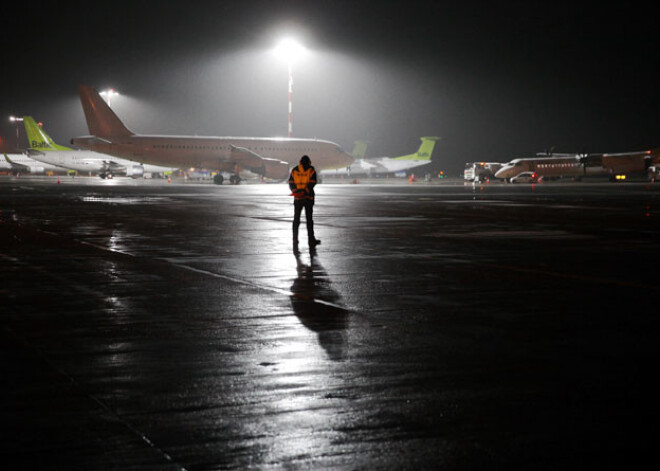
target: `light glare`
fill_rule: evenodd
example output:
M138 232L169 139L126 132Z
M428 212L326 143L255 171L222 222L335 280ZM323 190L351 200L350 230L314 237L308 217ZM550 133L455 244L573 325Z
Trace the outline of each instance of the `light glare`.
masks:
M290 38L286 38L279 42L275 49L275 54L282 59L290 62L295 60L303 55L306 51L304 47L300 43L295 40Z

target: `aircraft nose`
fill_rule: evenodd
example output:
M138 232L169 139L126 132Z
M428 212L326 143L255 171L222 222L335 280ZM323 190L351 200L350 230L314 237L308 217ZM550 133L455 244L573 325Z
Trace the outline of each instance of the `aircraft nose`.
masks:
M499 170L493 175L497 178L506 178L509 168L503 168Z

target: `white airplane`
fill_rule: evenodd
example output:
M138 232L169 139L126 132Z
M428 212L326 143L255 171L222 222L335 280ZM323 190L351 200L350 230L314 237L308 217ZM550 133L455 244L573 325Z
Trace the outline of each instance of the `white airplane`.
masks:
M647 174L651 178L649 167L655 169L660 162L660 148L651 150L613 154L561 154L553 156L515 159L503 166L495 173L495 177L508 180L524 172L535 172L538 178L545 180L556 178L571 177L578 179L591 176L606 176L613 180L625 180L628 174Z
M308 155L317 170L346 167L355 160L338 145L329 141L313 139L273 138L176 136L136 134L127 129L94 88L81 85L79 92L90 135L72 139L72 144L98 152L150 164L183 168L199 168L217 171L214 182L220 185L223 181L222 172L233 172L236 176L234 182L239 181L238 174L244 170L273 180L282 181L289 177L289 168L296 165L304 154Z
M60 167L38 161L25 154L11 154L3 153L3 156L0 160L0 170L6 170L10 171L15 175L19 175L23 173L38 174L43 174L47 172L57 172L61 173L65 171Z
M143 177L145 173L156 174L171 174L176 168L163 167L140 163L119 158L114 158L88 150L76 150L56 144L52 139L36 122L31 116L23 116L23 121L28 139L31 155L35 159L53 165L78 171L77 172L98 174L102 178L112 178L116 175L123 175L135 178Z
M369 175L395 173L401 172L430 163L433 150L436 142L442 138L439 137L421 137L421 144L417 152L413 154L397 157L360 158L355 160L350 166L333 170L327 170L319 172L322 176L359 175ZM356 146L361 143L365 141L357 141ZM366 151L366 144L364 148Z

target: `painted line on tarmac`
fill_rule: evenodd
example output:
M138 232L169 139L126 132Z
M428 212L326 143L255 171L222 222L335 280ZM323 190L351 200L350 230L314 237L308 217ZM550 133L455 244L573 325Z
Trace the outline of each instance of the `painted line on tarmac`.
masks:
M356 313L356 312L342 305L300 293L296 293L289 290L254 282L240 278L193 267L188 265L176 263L167 258L155 257L149 260L153 260L195 273L227 281L265 291L268 291L286 296L291 296L309 302L313 302L343 311ZM144 258L137 255L88 242L83 240L73 239L78 243L89 246L102 251L111 252L130 257L137 260Z
M212 277L225 280L262 290L268 291L287 296L292 296L305 301L317 303L340 310L348 312L354 312L344 306L317 298L300 293L296 293L289 290L253 282L243 279L213 272L185 265L174 263L165 259L157 258L156 260L162 261L176 267L188 270L193 272Z

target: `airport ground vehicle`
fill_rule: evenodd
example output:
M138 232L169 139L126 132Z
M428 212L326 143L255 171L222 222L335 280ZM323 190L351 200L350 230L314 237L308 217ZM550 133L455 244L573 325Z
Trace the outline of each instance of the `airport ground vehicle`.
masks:
M487 181L494 177L496 172L501 168L503 164L494 162L471 162L465 164L464 177L466 181L482 182Z
M531 172L523 172L515 176L510 179L510 183L537 183L539 180L538 176L535 172Z

